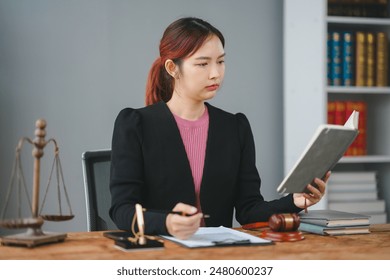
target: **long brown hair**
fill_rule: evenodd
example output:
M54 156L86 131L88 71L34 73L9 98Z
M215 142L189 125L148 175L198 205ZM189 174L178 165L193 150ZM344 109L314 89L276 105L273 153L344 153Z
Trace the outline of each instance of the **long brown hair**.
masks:
M150 105L160 101L168 102L172 96L174 85L174 80L168 73L165 68L165 63L167 59L171 59L179 68L183 58L186 58L196 52L210 36L215 35L219 38L224 47L225 42L224 37L220 31L207 22L201 19L192 17L185 18L182 18L170 24L166 29L160 42L159 50L160 54L160 57L156 59L151 68L149 74L146 87L146 94L145 99L146 105Z

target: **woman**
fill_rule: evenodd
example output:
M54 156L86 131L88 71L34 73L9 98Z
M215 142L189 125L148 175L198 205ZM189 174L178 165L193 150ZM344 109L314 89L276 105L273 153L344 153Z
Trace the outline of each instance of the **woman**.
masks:
M182 239L190 237L200 226L232 226L233 209L236 209L236 220L242 224L268 220L273 213L299 212L305 207L317 203L324 194L327 177L323 180L315 179L318 189L310 185L306 186L310 194L294 194L269 202L265 201L260 193L260 179L255 163L255 146L249 122L243 113L231 114L215 107L206 102L215 96L224 78L225 65L224 38L220 31L205 21L195 18L182 18L172 23L165 31L160 43L160 56L154 63L149 74L146 90L146 107L139 109L126 108L119 113L115 123L112 142L112 160L110 188L112 196L111 217L120 229L129 230L134 214L134 205L139 202L145 209L145 232L149 234L169 234ZM169 210L180 211L189 215L167 214ZM204 219L202 212L208 214L210 218Z

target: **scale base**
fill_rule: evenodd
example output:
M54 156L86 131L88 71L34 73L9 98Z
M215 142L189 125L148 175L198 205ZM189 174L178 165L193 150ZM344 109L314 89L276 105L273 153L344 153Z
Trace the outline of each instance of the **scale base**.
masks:
M68 234L64 233L43 232L39 229L31 229L31 228L26 231L28 232L1 237L0 238L0 244L7 246L26 246L30 248L40 245L51 243L55 243L64 241Z

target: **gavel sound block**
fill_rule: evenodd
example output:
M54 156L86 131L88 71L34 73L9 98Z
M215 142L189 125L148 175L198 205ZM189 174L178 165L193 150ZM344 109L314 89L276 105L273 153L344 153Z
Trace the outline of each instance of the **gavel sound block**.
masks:
M260 237L270 240L275 241L298 241L304 239L304 237L301 232L297 230L300 224L300 219L298 215L294 213L288 213L284 214L275 214L270 217L268 223L255 223L251 224L243 225L243 229L254 230L258 229L262 229L260 233Z

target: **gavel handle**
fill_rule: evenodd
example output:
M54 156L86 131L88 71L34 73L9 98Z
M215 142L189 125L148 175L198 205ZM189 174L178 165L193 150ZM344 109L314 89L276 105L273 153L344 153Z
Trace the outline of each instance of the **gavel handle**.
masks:
M243 225L242 226L243 229L248 230L254 230L256 229L269 227L269 223L267 222L254 222L256 223L251 223Z

